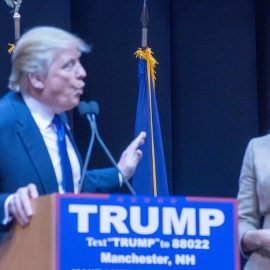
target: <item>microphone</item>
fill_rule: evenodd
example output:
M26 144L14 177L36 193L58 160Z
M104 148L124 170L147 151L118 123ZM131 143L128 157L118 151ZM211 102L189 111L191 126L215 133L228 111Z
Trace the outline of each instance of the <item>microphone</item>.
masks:
M101 147L113 165L117 170L120 175L121 175L123 183L126 184L127 187L132 195L136 195L136 193L135 191L130 184L128 180L124 176L118 167L117 163L102 139L99 133L96 122L96 115L100 114L99 113L99 108L98 104L94 101L90 101L88 104L88 109L89 110L85 109L86 113L85 114L90 124L92 130L92 134L94 133Z
M79 103L78 108L79 113L82 117L86 116L90 124L91 130L91 136L85 160L82 171L81 179L79 183L79 185L78 192L81 193L81 190L83 185L86 172L87 168L91 155L94 143L96 126L95 122L93 122L91 118L91 114L99 114L99 109L98 104L94 101L89 102L89 105L87 102L83 101Z

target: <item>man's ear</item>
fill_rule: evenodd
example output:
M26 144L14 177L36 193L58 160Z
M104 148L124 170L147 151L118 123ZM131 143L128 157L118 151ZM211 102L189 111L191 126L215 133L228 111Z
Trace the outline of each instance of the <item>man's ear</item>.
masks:
M44 82L42 76L37 74L28 74L28 78L30 83L33 87L34 88L40 90L42 90L44 87Z

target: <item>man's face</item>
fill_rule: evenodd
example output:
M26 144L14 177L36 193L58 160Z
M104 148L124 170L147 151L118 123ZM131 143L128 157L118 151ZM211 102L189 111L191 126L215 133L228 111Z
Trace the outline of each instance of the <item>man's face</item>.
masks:
M46 76L43 80L43 89L42 93L39 97L40 101L49 106L55 113L60 113L72 109L77 106L80 100L80 97L83 93L83 89L85 85L83 80L86 76L86 72L82 66L80 62L80 58L81 54L76 48L70 48L72 49L67 49L60 52L49 67L48 72Z

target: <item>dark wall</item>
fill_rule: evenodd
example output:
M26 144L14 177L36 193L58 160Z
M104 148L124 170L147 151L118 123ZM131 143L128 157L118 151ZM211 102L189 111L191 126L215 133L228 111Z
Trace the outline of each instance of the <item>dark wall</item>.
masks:
M270 60L270 27L269 29L270 22L270 18L269 14L270 10L270 2L266 0L262 0L260 1L256 1L256 23L257 53L257 70L258 92L259 126L259 130L260 134L264 134L269 132L270 126L269 94L270 86L270 76L269 78L270 70L269 66Z
M256 47L254 2L250 0L212 0L205 1L197 0L172 1L171 11L172 39L171 59L172 63L172 89L173 137L172 141L173 149L173 190L175 194L217 196L235 196L238 188L238 178L244 149L249 138L257 134L257 104L256 81Z

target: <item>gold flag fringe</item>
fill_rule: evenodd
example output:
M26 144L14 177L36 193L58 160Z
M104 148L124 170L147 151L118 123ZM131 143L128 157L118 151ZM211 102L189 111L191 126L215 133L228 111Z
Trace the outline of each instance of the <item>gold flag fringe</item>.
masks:
M10 54L12 54L15 48L15 44L9 43L8 42L9 47L8 52Z
M152 83L155 90L156 73L155 68L158 63L154 57L153 56L154 53L152 52L151 48L146 47L148 48L144 49L139 48L134 54L137 58L141 58L145 60L146 60L147 64L147 68L148 78L152 77ZM151 76L148 75L152 74L151 75Z

